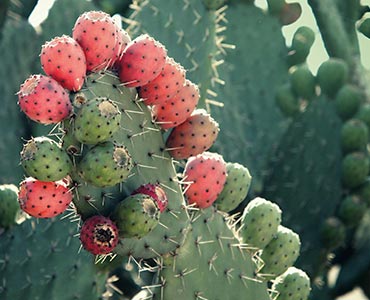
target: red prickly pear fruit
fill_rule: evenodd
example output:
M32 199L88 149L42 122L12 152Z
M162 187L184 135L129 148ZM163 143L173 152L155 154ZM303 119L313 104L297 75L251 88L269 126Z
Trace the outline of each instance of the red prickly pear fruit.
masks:
M122 55L122 57L119 63L120 68L119 73L120 81L128 87L139 87L147 84L158 76L164 67L167 55L167 51L164 46L153 38L146 34L144 34L136 38L128 44Z
M187 120L173 129L166 142L166 147L173 158L178 159L185 159L202 153L211 147L217 138L219 130L218 123L203 109L196 109Z
M96 71L108 68L114 64L118 56L119 48L119 34L117 28L117 26L109 15L101 11L90 11L84 13L77 19L73 29L73 37L81 46L86 56L87 70L90 71Z
M165 64L163 69L157 77L147 84L141 87L139 92L139 96L143 99L146 105L163 104L167 100L171 98L177 94L183 86L185 82L185 69L179 64L175 62L173 58L167 57Z
M134 191L133 191L131 195L140 194L144 194L149 196L153 198L157 204L158 208L161 213L166 210L168 203L168 201L167 196L165 192L159 184L154 184L148 183L150 184L145 184L141 186Z
M227 177L226 164L222 156L216 153L206 152L189 158L185 166L184 173L184 180L189 183L184 192L187 200L189 204L193 204L197 207L204 208L211 206L221 192L225 184L226 178Z
M118 229L114 222L110 219L103 216L98 215L91 217L84 222L81 228L80 235L80 240L84 249L95 255L103 254L107 254L111 252L116 246L119 240L118 235Z
M121 59L124 51L128 45L131 41L131 38L127 32L123 29L117 26L118 36L118 44L119 46L117 62Z
M30 215L36 218L52 218L64 212L72 201L73 195L68 187L68 183L62 180L53 182L47 182L38 180L31 177L29 177L20 183L18 198L21 209Z
M160 125L163 129L167 129L175 127L184 122L191 114L194 110L199 100L200 96L198 86L188 80L186 80L185 84L177 94L173 97L162 104L153 106L152 111L154 119L158 125Z
M50 76L60 83L65 88L72 91L79 91L83 85L86 74L86 60L85 55L80 45L72 38L64 34L63 36L54 38L50 41L45 43L42 47L40 58L42 67L46 74Z
M21 86L18 95L18 103L22 111L32 120L42 124L52 124L59 123L70 115L72 111L72 106L69 97L69 95L66 91L57 81L50 77L42 75L31 75Z

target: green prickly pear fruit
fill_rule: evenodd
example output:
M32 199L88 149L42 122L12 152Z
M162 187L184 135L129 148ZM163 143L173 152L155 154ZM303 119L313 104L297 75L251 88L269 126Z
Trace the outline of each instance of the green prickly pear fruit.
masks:
M288 57L288 62L291 66L301 64L305 62L308 55L313 44L315 40L315 35L314 31L310 28L306 26L300 26L293 35L292 44L289 50Z
M18 189L15 185L11 184L0 185L0 227L4 228L8 228L15 224L16 224L16 218L20 210L18 202Z
M367 206L370 207L370 177L367 177L364 183L356 190L356 194L358 194L363 202L366 203Z
M290 76L291 87L296 96L300 97L304 99L308 100L312 99L315 95L316 85L316 81L314 76L311 72L306 64L302 64L293 68L293 70Z
M272 290L278 294L275 300L307 300L309 296L311 289L310 279L307 274L303 271L299 269L294 267L290 267L286 272L276 278L272 286Z
M341 129L341 145L343 152L347 153L358 150L365 150L368 140L369 136L369 132L368 128L364 122L360 120L356 119L350 119L344 123Z
M370 129L370 104L365 104L361 106L355 116L357 119L361 120L366 123L366 124Z
M266 246L261 254L261 258L264 263L263 267L259 271L260 277L267 279L271 279L276 277L283 273L290 267L294 264L299 255L301 243L298 235L290 229L280 225L276 234L270 242Z
M144 236L150 232L154 227L158 225L159 221L160 212L158 207L154 199L148 195L144 194L136 194L130 196L126 198L118 204L113 213L112 218L115 222L119 230L119 235L123 238L129 238L133 237L140 238Z
M225 4L226 0L203 0L204 5L210 10L215 10L219 8L224 4Z
M226 212L228 212L234 209L244 200L248 193L251 183L252 178L250 174L248 169L242 165L238 163L232 163L228 162L226 166L227 175L225 184L222 191L218 197L215 202L217 209Z
M350 84L346 84L341 87L336 96L335 101L335 106L337 113L341 118L341 119L346 120L354 116L359 109L362 101L364 97L363 94L359 88Z
M370 18L365 18L361 20L360 21L357 28L359 29L357 30L368 38L370 38Z
M42 181L57 181L63 179L72 170L72 163L67 153L58 143L51 139L46 137L36 137L28 141L24 146L21 152L21 164L28 175Z
M347 188L354 188L358 187L365 182L367 176L369 172L370 166L369 159L365 153L361 152L353 152L348 154L343 158L342 163L342 181Z
M320 229L320 239L322 244L326 249L331 250L335 249L342 245L345 241L346 235L346 230L345 226L342 221L335 217L330 217L325 220L322 225Z
M106 187L113 186L127 179L133 166L131 157L127 150L124 146L115 144L111 142L104 142L106 143L99 144L91 148L85 155L78 165L77 168L81 177L88 182L98 187Z
M77 114L74 121L74 133L77 140L85 144L95 144L106 141L111 138L114 133L120 128L120 111L117 105L107 98L102 97L100 98L96 98L88 101L83 104Z
M282 10L286 3L285 0L267 0L269 14L270 12L273 15L278 16Z
M361 200L359 196L355 195L349 195L342 200L340 205L339 208L338 215L345 225L349 227L353 227L357 226L360 222L366 210L366 204Z
M265 199L261 198L256 198L250 201L244 210L241 220L242 228L241 226L240 235L245 243L253 247L260 249L264 249L268 244L273 239L277 232L279 226L281 222L281 211L279 206Z
M322 92L330 97L334 97L341 87L344 85L348 78L349 74L349 70L348 66L344 60L337 58L330 58L330 59L322 63L319 68L317 72L317 79L320 86Z
M275 100L277 105L283 114L288 117L293 117L297 115L299 113L300 109L300 105L299 100L293 93L290 85L286 84L279 87L278 88L275 95Z

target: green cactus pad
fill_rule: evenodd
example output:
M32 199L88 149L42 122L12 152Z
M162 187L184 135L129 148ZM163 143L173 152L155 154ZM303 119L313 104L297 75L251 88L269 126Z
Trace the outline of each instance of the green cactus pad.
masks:
M369 130L367 126L363 121L356 119L348 119L343 125L341 131L341 144L343 152L347 153L354 151L364 151L367 145L369 137Z
M333 98L339 90L346 82L349 76L349 70L348 66L345 61L337 58L330 58L330 59L322 63L319 68L317 72L317 80L322 92L328 96Z
M109 97L121 109L121 129L115 133L112 139L117 143L125 145L132 158L134 166L129 177L121 187L113 187L113 192L122 194L121 199L129 195L141 185L149 183L158 183L165 191L169 202L167 210L162 213L159 221L164 226L156 226L151 232L141 239L133 238L125 238L123 243L119 243L115 250L121 256L130 255L142 258L151 258L168 252L176 248L184 239L183 233L186 229L189 221L181 189L171 157L166 151L162 135L159 127L152 123L151 113L137 96L135 89L123 87L118 77L111 73L104 73L94 73L89 75L86 80L85 85L81 91L86 99L92 99L98 97ZM83 203L84 196L90 197L89 187L76 177L77 182L84 189L76 188L80 201L80 212L84 216L84 208L91 216L94 208ZM98 188L92 194L93 204L104 202L99 194ZM110 205L110 193L104 189L103 193L106 203ZM105 206L101 205L106 214ZM113 199L117 197L112 195Z
M278 227L281 222L281 211L279 207L275 204L269 201L262 198L255 198L249 202L244 211L241 220L242 227L240 231L240 234L244 242L252 247L259 249L265 248L267 244L271 241L278 231Z
M337 94L335 100L335 107L338 114L344 121L354 116L359 109L362 102L364 98L362 91L357 87L349 84L345 84L340 89Z
M37 137L31 139L25 144L21 153L21 164L28 175L42 181L57 181L62 179L70 173L72 169L72 163L67 153L58 143L51 139L46 137Z
M158 225L159 217L159 210L153 198L147 195L141 194L135 194L124 199L118 204L113 213L112 218L115 222L119 230L120 237L125 238L132 238L130 237L140 238L144 236L150 232L154 227Z
M99 299L105 288L106 274L100 274L95 271L92 257L86 252L79 253L80 242L76 236L77 230L77 225L67 220L52 219L54 220L28 220L2 234L0 246L0 295L1 299L27 299L31 300L50 299L63 299L67 300L80 299Z
M277 293L277 297L273 299L280 300L307 300L309 296L311 289L310 279L307 274L303 271L294 267L290 267L288 270L278 277L277 277L272 286L272 290Z
M354 188L358 187L365 182L365 181L370 169L370 162L368 157L365 153L361 152L351 152L344 157L342 163L342 181L344 185L348 188Z
M280 275L286 271L289 267L293 266L299 255L300 251L301 244L299 236L294 232L290 229L280 225L275 236L273 238L266 246L263 250L261 255L261 259L263 262L263 267L258 271L261 277L269 279L274 278Z
M18 212L19 214L20 209L18 201L18 189L15 185L11 184L0 185L0 227L4 228L8 228L16 224L17 218Z
M230 4L225 16L228 20L227 42L236 46L235 50L230 50L225 58L224 68L220 71L220 75L228 84L217 89L218 98L224 102L224 107L212 106L212 114L219 123L221 129L214 146L215 151L221 153L226 161L236 161L247 166L253 177L250 193L251 197L261 190L262 184L262 177L266 173L268 161L272 150L281 137L286 127L287 122L275 104L275 92L278 87L288 81L288 66L282 58L286 56L286 48L285 41L281 33L281 27L278 20L267 15L259 8L241 1L235 1Z
M234 209L244 200L248 193L251 183L252 178L250 174L248 169L244 166L238 163L233 163L229 162L226 164L227 176L226 181L223 189L214 203L216 205L217 209L226 212L228 212Z
M106 143L99 144L91 148L84 156L77 166L79 174L86 181L98 187L110 187L126 180L130 173L133 166L132 160L128 151L124 146L112 143L113 142L104 142Z
M370 38L370 18L365 18L361 20L360 21L357 28L358 28L358 31L368 38Z
M214 206L206 209L192 212L192 229L188 233L184 244L174 252L164 257L163 262L159 264L159 273L157 277L158 282L154 285L159 287L153 289L154 299L175 299L190 300L197 299L218 299L229 300L240 299L241 295L246 299L268 300L269 298L265 284L255 277L255 264L251 258L251 254L239 242L237 237L222 215L216 211Z
M95 98L83 103L74 120L74 134L77 140L85 144L95 144L106 141L112 137L115 132L120 128L120 112L118 107L112 101L107 98Z
M274 200L280 207L284 213L284 224L299 234L302 242L302 251L297 263L298 267L305 270L312 278L327 259L322 257L319 250L321 246L319 228L326 219L334 215L342 196L342 188L340 175L341 171L341 153L340 138L341 122L332 103L323 98L312 100L304 112L296 117L282 139L278 148L271 158L270 173L266 176L265 187L262 197Z
M337 248L342 245L344 244L346 236L346 228L342 221L340 220L336 217L330 217L324 221L320 229L320 239L324 248L330 250L330 251Z

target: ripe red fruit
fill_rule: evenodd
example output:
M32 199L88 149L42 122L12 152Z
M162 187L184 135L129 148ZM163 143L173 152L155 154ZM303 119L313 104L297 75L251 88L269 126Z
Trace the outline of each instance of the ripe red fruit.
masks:
M95 255L102 254L107 254L111 252L116 246L118 242L118 231L117 227L113 221L106 217L97 215L86 220L83 224L81 228L80 235L80 239L83 246L86 250Z
M221 192L225 184L226 178L226 164L224 161L222 156L218 154L209 152L205 152L194 157L190 157L187 162L184 171L184 180L191 185L185 187L185 195L189 204L193 204L197 207L204 208L211 206Z
M83 84L86 73L86 60L85 55L80 45L71 37L64 35L61 37L56 37L42 46L40 57L42 67L46 74L50 76L60 83L65 88L72 91L76 91L80 90Z
M77 19L73 29L73 37L81 46L86 56L87 70L90 71L96 71L108 68L113 65L119 55L120 47L119 43L120 35L117 27L112 18L107 14L101 11L90 11L84 13Z
M159 210L162 212L167 208L168 202L167 196L165 192L159 184L150 184L150 183L141 186L134 191L131 195L140 194L144 194L149 196L154 199Z
M122 55L122 57L119 63L120 68L119 75L121 82L125 84L128 87L137 87L145 85L158 76L163 69L166 61L167 51L164 46L153 38L146 34L144 34L136 38L128 44Z
M36 218L52 218L64 212L68 207L73 198L73 194L69 189L66 182L62 180L54 182L48 182L40 181L31 177L29 177L20 183L18 198L21 209L30 215Z
M173 97L180 91L183 86L185 82L185 69L181 65L177 63L171 58L167 57L165 64L163 69L157 77L147 84L141 87L139 92L139 96L143 99L146 105L163 104L167 100Z
M21 86L18 95L18 103L22 111L32 120L44 124L50 124L59 123L70 115L72 111L72 106L68 94L60 84L50 77L42 75L31 75Z
M171 156L177 159L185 159L203 152L209 149L215 141L218 135L219 130L218 123L203 109L196 109L187 120L173 129L166 142L166 146Z
M198 87L193 83L188 80L187 79L185 84L176 95L162 104L153 106L152 111L154 119L163 129L167 129L175 127L184 122L191 114L194 110L200 98L199 91Z

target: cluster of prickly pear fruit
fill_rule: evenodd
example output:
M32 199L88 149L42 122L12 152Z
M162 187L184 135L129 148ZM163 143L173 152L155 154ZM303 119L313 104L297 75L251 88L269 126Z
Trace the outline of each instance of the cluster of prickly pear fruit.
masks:
M19 94L19 103L22 110L29 118L42 124L58 124L62 133L61 139L56 141L48 137L36 137L26 143L21 154L22 164L28 177L21 183L18 197L22 210L37 218L49 218L63 213L73 201L72 207L80 216L83 222L80 232L80 239L83 247L94 255L116 253L141 257L151 257L168 253L169 249L180 248L191 222L187 215L190 210L203 210L215 204L220 211L228 212L236 208L247 195L251 179L248 169L236 163L226 163L220 154L208 152L218 135L218 124L205 110L195 108L200 97L198 87L186 78L184 68L169 57L163 45L148 35L142 35L132 40L107 14L95 11L82 14L77 20L71 37L63 36L44 44L41 55L41 62L46 75L33 75L22 85ZM258 252L255 256L264 261L259 271L260 277L266 279L275 278L293 265L299 253L299 238L294 232L280 225L280 210L269 201L265 201L267 205L260 210L246 209L240 230L246 238L244 243ZM140 160L144 155L147 160L173 161L172 159L186 159L180 185L172 170L163 169ZM154 139L150 131L162 132L171 130L165 143ZM84 211L81 200L93 208L93 213ZM263 241L263 245L255 245L250 238ZM140 121L135 121L136 115L145 115ZM182 201L181 191L185 196L188 207ZM140 148L133 145L140 142ZM177 218L180 228L176 227ZM176 189L166 184L175 185Z

